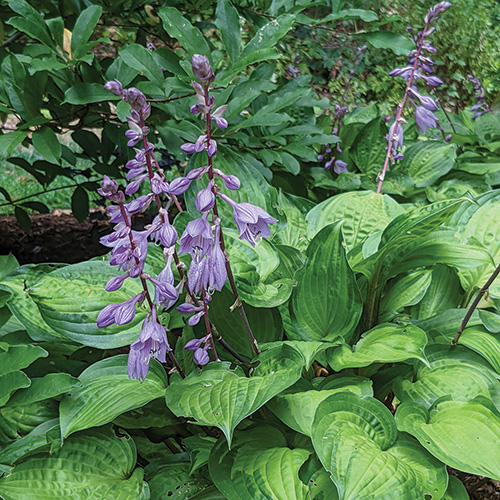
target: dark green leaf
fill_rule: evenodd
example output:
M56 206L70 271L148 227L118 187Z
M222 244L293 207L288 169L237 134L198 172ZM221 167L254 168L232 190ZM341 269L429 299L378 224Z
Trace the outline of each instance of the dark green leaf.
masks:
M84 221L87 217L89 213L89 201L88 194L86 190L79 185L75 190L72 196L71 203L72 212L75 217L80 223Z
M88 49L87 44L102 13L102 7L98 5L92 5L81 12L76 22L72 32L71 43L71 53L73 58L78 59L83 56L84 56Z

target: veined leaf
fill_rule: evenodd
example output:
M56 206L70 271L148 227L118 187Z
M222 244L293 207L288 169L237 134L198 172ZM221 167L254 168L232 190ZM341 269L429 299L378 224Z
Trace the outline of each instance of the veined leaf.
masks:
M221 33L222 39L227 52L233 64L238 59L240 52L241 37L239 15L236 9L229 0L218 0L216 12L216 17L215 22Z
M71 38L71 51L72 57L77 59L85 55L88 49L87 44L102 13L102 7L98 5L92 5L82 11L77 20L74 27Z

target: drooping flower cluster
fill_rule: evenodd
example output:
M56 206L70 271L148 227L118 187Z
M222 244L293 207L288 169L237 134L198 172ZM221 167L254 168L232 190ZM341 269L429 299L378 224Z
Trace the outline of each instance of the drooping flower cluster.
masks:
M429 28L429 24L436 21L443 12L452 5L445 1L437 4L431 8L425 17L425 28L415 34L412 27L406 28L415 42L417 48L411 51L409 55L409 64L403 68L396 68L389 73L390 76L402 76L408 83L404 98L396 119L390 128L388 136L389 148L393 159L399 159L403 157L401 150L403 145L403 130L402 125L405 121L400 114L407 98L415 108L415 118L418 129L424 134L428 128L434 128L438 127L439 118L433 113L438 109L438 105L432 97L424 95L417 89L417 81L420 79L433 88L443 84L442 80L433 73L434 62L430 55L436 53L436 49L427 41L427 37L435 31L434 27Z
M200 114L206 125L206 130L195 142L182 145L182 150L189 154L207 152L207 166L191 170L184 176L168 182L153 153L153 145L146 139L150 130L146 122L152 110L142 92L135 88L124 89L118 80L107 82L105 88L129 104L131 108L126 135L129 147L135 147L135 156L126 163L128 185L121 192L117 182L104 176L99 193L114 204L108 207L111 220L115 224L113 233L102 238L101 242L111 249L110 264L117 266L124 273L110 279L105 287L107 291L117 291L127 278L139 278L144 291L122 303L108 305L98 314L97 326L123 325L132 321L136 313L136 306L146 303L149 309L137 340L131 345L128 366L129 377L145 379L152 357L164 363L168 354L175 366L179 367L167 340L166 329L158 322L158 310L173 307L185 286L188 300L177 309L184 314L196 313L188 319L188 323L195 326L204 316L207 333L205 337L187 344L186 349L194 350L195 361L202 366L209 361L208 351L212 348L214 360L218 360L212 338L208 316L210 294L216 290L221 291L228 278L229 266L225 250L221 225L217 209L217 196L231 205L235 222L240 232L240 239L245 239L253 246L262 238L270 236L269 224L277 221L262 209L245 202L239 204L220 191L217 180L221 179L228 190L240 189L240 180L234 175L228 175L213 167L213 158L217 152L217 143L212 137L212 120L221 130L229 126L224 116L226 105L215 108L215 98L208 93L215 76L206 56L196 55L192 59L193 72L198 81L193 83L197 103L191 107L192 114ZM188 223L179 241L178 253L190 253L191 259L187 280L177 256L176 247L178 236L168 217L168 210L172 202L182 211L176 196L184 193L193 182L207 177L206 187L200 189L194 204L202 216ZM164 247L165 266L156 278L145 272L144 265L148 250L148 240L158 242ZM159 211L152 223L142 231L132 230L132 216L147 209L153 202ZM125 195L135 195L143 182L148 182L149 192L125 204ZM175 258L181 279L175 286L172 264ZM148 284L154 288L154 295L150 294Z
M492 111L489 105L485 99L485 92L480 80L469 73L468 78L473 84L475 93L476 103L470 108L474 113L471 119L475 119L483 114Z

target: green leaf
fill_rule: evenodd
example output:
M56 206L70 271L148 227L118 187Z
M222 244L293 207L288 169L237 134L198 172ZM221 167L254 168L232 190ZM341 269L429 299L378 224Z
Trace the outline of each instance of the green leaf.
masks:
M91 5L80 13L79 17L77 19L72 33L71 42L71 53L73 58L78 59L85 55L88 49L87 44L102 13L102 7L98 5Z
M26 389L16 392L9 400L8 405L11 407L19 405L25 405L44 400L49 399L69 391L75 386L79 384L78 380L67 373L50 373L41 378L32 378L30 386Z
M254 427L244 432L236 432L233 448L228 449L226 443L223 439L219 439L212 451L209 462L210 475L218 489L229 499L236 500L271 499L276 500L304 500L309 499L309 489L299 478L299 470L312 452L299 448L291 449L287 447L283 437L279 430L271 427Z
M196 28L174 7L163 7L158 14L163 22L163 27L170 37L177 39L182 47L186 50L189 56L196 54L205 55L210 59L210 50L207 42L202 33Z
M29 234L31 230L31 222L30 218L28 214L25 210L18 206L15 206L15 214L16 220L18 224L25 233Z
M13 11L22 16L11 18L6 22L20 31L37 40L48 47L53 48L54 44L51 38L45 22L39 11L24 0L9 0L9 6Z
M479 397L473 401L467 402L446 400L439 402L430 410L411 402L401 404L396 413L396 422L399 430L410 433L418 439L422 446L440 460L452 467L462 471L499 480L500 476L500 449L498 445L498 436L500 432L500 414L491 405L486 398Z
M175 415L195 418L198 425L214 426L221 429L230 445L234 428L245 418L254 412L277 394L297 381L303 366L303 359L298 352L286 345L276 349L270 349L260 354L257 359L261 362L250 378L245 377L243 371L238 368L231 370L229 363L211 363L205 367L192 373L186 378L169 386L166 392L166 401L169 408Z
M63 104L67 103L77 105L82 105L99 102L110 101L114 101L119 99L119 97L106 90L103 85L96 83L79 83L66 90Z
M434 344L428 347L426 351L430 366L426 366L421 363L416 363L416 373L414 381L397 379L393 387L394 392L401 402L414 402L426 408L430 408L440 398L447 397L459 401L470 401L479 395L487 397L500 409L500 387L497 379L499 375L493 371L489 364L477 354L464 347L459 346L439 345Z
M253 116L242 121L236 125L230 128L232 132L238 130L242 129L246 129L255 126L275 126L284 124L284 123L292 121L292 118L285 113L273 113L261 112L259 111Z
M52 163L59 163L61 156L61 145L54 131L48 127L44 127L32 133L32 141L34 147L43 158Z
M449 478L448 487L445 493L441 500L471 500L466 489L462 482L455 476L450 475Z
M240 52L241 39L239 13L229 0L218 0L217 5L215 23L219 29L227 52L232 62L234 62L238 59Z
M324 467L331 474L331 478L337 487L340 500L348 500L384 498L386 500L415 500L425 498L441 498L446 489L448 477L445 466L429 454L410 437L398 433L391 413L380 401L367 397L360 397L346 392L330 396L319 405L315 415L312 431L313 446Z
M463 331L458 343L471 349L479 354L488 361L495 371L495 372L500 374L500 336L496 333L489 333L486 329L481 326L470 326ZM484 311L480 311L480 316Z
M216 438L207 436L189 436L183 440L183 444L186 448L191 458L191 466L189 472L191 474L201 467L207 464L210 452L216 442Z
M368 366L373 363L394 363L417 359L427 362L424 352L427 341L427 336L424 331L412 325L404 326L387 323L379 325L364 333L361 339L352 348L348 345L344 344L333 350L327 355L328 362L334 371L340 371L346 368L356 368Z
M376 31L364 34L361 36L372 46L377 49L390 49L397 55L408 55L411 50L415 49L415 45L413 41L406 37L392 32L384 31Z
M75 217L80 223L84 221L88 216L89 214L89 199L87 191L81 186L78 186L75 190L72 196L71 200L71 204L72 212Z
M362 128L358 134L351 152L353 159L359 169L362 173L374 176L383 169L382 168L386 154L385 148L387 144L385 137L387 134L387 129L378 116Z
M106 305L114 303L121 303L142 291L142 285L127 279L121 289L115 292L106 292L104 288L107 280L116 275L116 271L109 265L101 261L88 261L62 268L44 276L32 287L31 296L38 307L44 321L54 330L65 338L82 344L102 349L118 347L132 343L137 337L140 331L140 324L145 316L145 311L139 308L134 319L129 324L121 326L115 325L104 328L98 328L96 323L97 315Z
M310 437L315 413L317 408L322 401L333 394L344 392L348 392L362 396L372 396L373 392L371 386L371 381L360 377L340 377L329 382L333 382L332 387L314 388L312 384L308 383L302 379L293 386L279 394L266 405L281 421L294 430Z
M11 274L13 271L19 267L19 263L13 254L9 253L8 255L0 255L0 280Z
M315 340L330 341L340 337L347 338L352 334L359 320L362 310L361 298L354 275L348 264L345 253L340 223L336 223L324 227L313 239L309 245L306 253L307 259L303 268L296 273L297 286L292 295L292 311L300 328L304 331L307 337L302 340Z
M90 498L98 498L102 500L124 500L139 499L144 486L143 479L143 471L140 467L134 471L136 460L136 447L129 435L121 431L119 438L110 427L92 430L70 437L57 453L47 453L30 458L15 466L10 473L0 478L0 489L5 500L37 500L71 498L75 500L86 500Z
M334 221L342 220L342 232L347 251L351 250L376 231L383 230L395 217L404 213L404 209L388 195L379 195L369 191L364 192L353 192L343 193L328 199L317 205L307 213L306 219L310 225L309 235L312 237L324 227Z
M15 148L28 136L28 132L20 131L16 131L12 132L6 133L0 135L0 159L4 159L9 157Z
M64 396L60 404L60 417L61 435L63 439L77 431L102 425L109 422L122 413L144 405L150 401L163 397L168 382L165 371L160 364L152 359L147 378L142 383L138 380L129 379L127 372L127 355L119 355L98 362L92 365L83 372L79 378L81 385L74 387L72 391Z
M282 37L286 35L295 20L295 16L291 14L283 14L264 25L259 29L251 40L247 43L242 52L240 59L242 59L250 55L254 51L267 49L273 47Z
M405 151L401 167L406 172L411 176L414 181L417 188L429 186L433 185L437 180L445 175L454 167L456 156L456 145L428 141L426 142L418 142L408 147Z
M148 79L161 89L164 84L164 77L160 67L155 61L151 52L141 45L135 44L128 44L120 51L120 55L124 62L132 68L143 73Z

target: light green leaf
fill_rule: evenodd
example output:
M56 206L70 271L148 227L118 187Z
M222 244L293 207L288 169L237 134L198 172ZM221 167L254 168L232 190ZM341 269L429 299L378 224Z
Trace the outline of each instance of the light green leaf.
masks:
M60 415L61 437L65 438L77 431L102 425L111 421L120 414L132 409L142 406L155 399L163 397L168 382L165 371L161 365L152 359L147 377L142 383L138 380L129 379L127 372L127 355L119 355L99 361L88 368L80 375L79 380L81 384L65 395L60 404Z
M104 306L114 303L121 303L142 291L140 284L131 280L126 280L120 291L112 292L106 292L104 288L107 280L116 275L116 271L109 265L101 261L88 261L62 268L44 276L33 286L31 294L38 307L45 322L52 328L65 338L89 346L101 348L112 348L132 343L137 337L140 330L140 324L145 316L145 312L139 308L132 322L122 326L114 325L104 328L98 328L96 322L97 316Z
M169 408L175 415L195 418L198 425L214 426L221 429L230 446L234 429L244 418L253 413L270 399L298 380L303 366L303 359L298 352L286 345L276 349L270 349L259 355L258 359L261 363L254 371L252 377L247 378L241 369L231 370L229 363L211 363L205 367L192 373L186 378L169 386L166 392L166 401Z
M144 486L143 479L143 471L140 467L134 471L136 460L136 450L133 440L121 430L119 438L110 427L106 427L71 436L57 453L38 455L28 459L13 468L9 474L0 478L0 490L5 500L25 500L29 498L33 500L61 500L69 498L76 500L87 500L92 497L102 500L124 500L139 499Z
M187 52L189 56L196 54L204 55L210 58L210 50L207 42L201 32L196 28L174 7L163 7L158 14L163 22L163 26L169 36L178 40L180 44Z
M487 397L500 409L500 385L497 380L500 375L494 372L483 358L465 347L435 344L428 347L426 352L430 365L426 366L421 363L417 363L415 381L398 379L393 387L394 392L401 402L414 402L426 408L430 408L436 401L443 397L448 397L457 401L470 401L479 395Z
M344 344L332 350L327 354L328 362L334 371L340 371L346 368L356 368L368 366L373 363L390 363L403 362L412 359L418 359L427 362L424 352L427 341L427 336L424 331L412 325L404 326L387 323L379 325L364 333L361 339L352 348L348 345Z
M385 137L387 134L387 128L379 117L377 117L362 127L359 132L352 147L352 158L361 172L374 177L382 168L386 154L385 148L387 144Z
M458 343L471 349L479 354L488 361L495 371L495 372L500 374L500 335L497 333L491 333L481 326L471 326L465 329L460 338ZM480 310L480 317L482 312L485 312Z
M455 476L450 475L449 478L448 488L447 489L444 496L443 495L442 500L471 500L466 489L462 482Z
M78 59L86 54L89 47L87 44L102 13L102 7L98 5L92 5L83 10L77 19L72 33L71 42L71 51L72 57Z
M238 59L240 52L241 39L239 13L229 0L218 0L217 5L215 23L219 29L227 52L233 64Z
M397 55L408 55L411 50L415 49L415 44L411 39L395 33L386 31L374 31L370 33L363 34L363 38L376 49L390 49Z
M305 266L296 273L297 287L292 294L292 311L299 326L308 337L302 340L315 340L330 341L340 337L349 337L358 323L362 309L362 302L353 271L349 267L342 242L341 224L339 222L324 227L313 239L307 249Z
M332 480L337 487L340 500L370 499L401 500L415 500L424 498L427 494L430 498L441 498L446 488L448 479L445 466L429 454L410 437L398 433L391 412L380 402L372 398L355 396L346 392L330 396L321 403L316 412L312 429L312 440L316 452L326 470L330 472Z
M500 414L491 405L486 398L479 397L469 402L444 400L437 403L430 411L414 403L404 403L399 406L396 415L396 422L399 430L410 433L418 439L422 446L439 459L450 466L462 471L499 480L500 476L500 448L498 444L498 437L500 433Z
M119 99L119 97L106 90L103 85L95 83L79 83L66 90L63 104L67 103L77 105L82 105L99 102L110 101L114 101Z
M299 470L312 452L299 448L290 449L279 430L271 427L253 427L245 432L236 433L233 447L229 450L225 441L221 438L213 448L209 461L210 474L216 486L230 500L254 500L259 499L288 500L304 500L309 499L309 489L299 478Z

